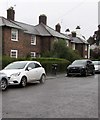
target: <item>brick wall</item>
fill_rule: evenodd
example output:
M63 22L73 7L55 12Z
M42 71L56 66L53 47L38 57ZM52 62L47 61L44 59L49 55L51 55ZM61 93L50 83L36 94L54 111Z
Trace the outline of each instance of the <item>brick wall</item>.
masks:
M18 57L25 57L31 53L31 52L35 52L40 53L41 51L41 45L40 38L39 37L35 37L37 38L36 45L31 45L31 35L29 34L25 34L22 30L18 30L18 41L12 41L11 38L11 28L7 27L4 27L3 30L3 55L10 56L10 51L13 50L18 50Z

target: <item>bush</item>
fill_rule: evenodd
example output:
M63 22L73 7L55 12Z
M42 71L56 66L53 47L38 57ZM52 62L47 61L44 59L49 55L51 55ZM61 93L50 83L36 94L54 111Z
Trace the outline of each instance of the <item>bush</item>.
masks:
M8 57L3 56L2 61L2 68L3 68L9 64L10 63L16 61L27 61L25 60L32 61L36 61L40 62L45 69L46 71L46 73L51 73L52 71L52 66L53 64L57 64L58 65L57 68L57 72L65 72L66 70L66 68L70 63L68 60L56 58L26 58L28 59L24 58L18 58L16 59Z
M34 58L31 60L35 60L40 62L45 69L47 73L52 73L52 66L53 64L57 64L57 72L65 72L66 71L66 67L71 63L67 60L58 58Z

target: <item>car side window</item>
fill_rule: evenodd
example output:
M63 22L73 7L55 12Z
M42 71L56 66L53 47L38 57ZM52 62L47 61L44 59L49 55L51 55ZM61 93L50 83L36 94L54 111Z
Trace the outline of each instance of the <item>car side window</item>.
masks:
M27 68L30 67L33 69L35 68L35 64L34 63L30 63L27 67Z
M35 68L37 68L41 67L39 64L35 63Z
M91 61L87 61L87 64L90 65L93 63Z

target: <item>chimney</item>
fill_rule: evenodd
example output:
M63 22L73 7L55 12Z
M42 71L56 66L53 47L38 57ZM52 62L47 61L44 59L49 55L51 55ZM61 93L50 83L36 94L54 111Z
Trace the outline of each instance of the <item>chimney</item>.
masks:
M43 14L39 16L39 24L42 23L46 25L47 25L47 19L46 15Z
M77 26L76 29L76 34L79 35L80 35L80 28L81 30L80 26Z
M66 29L66 31L65 31L67 35L70 35L71 33L69 29L70 28Z
M55 30L60 33L61 27L59 23L55 26Z
M15 9L14 11L13 7L10 7L7 11L7 19L9 20L13 20L14 22L15 14Z
M76 32L74 30L72 33L72 37L76 37Z

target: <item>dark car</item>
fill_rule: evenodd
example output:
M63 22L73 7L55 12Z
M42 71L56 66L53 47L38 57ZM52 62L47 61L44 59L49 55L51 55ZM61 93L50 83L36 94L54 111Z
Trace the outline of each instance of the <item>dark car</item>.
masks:
M77 75L86 76L90 74L94 75L95 73L95 68L93 62L90 60L85 60L87 59L83 60L85 59L81 60L75 60L72 64L67 67L67 76Z
M6 74L2 73L0 73L0 89L4 91L5 90L7 89L8 85L8 76L7 78Z

